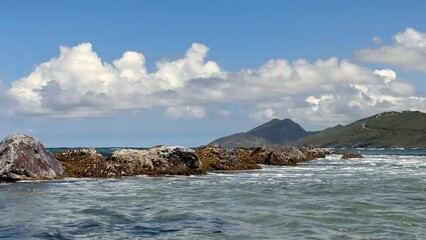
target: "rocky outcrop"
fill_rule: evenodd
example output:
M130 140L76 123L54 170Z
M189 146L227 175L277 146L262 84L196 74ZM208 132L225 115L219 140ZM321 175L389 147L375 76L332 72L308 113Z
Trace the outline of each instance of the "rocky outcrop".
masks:
M340 158L343 159L358 158L364 158L361 154L357 153L343 153L342 157Z
M126 149L115 151L109 156L107 160L124 166L123 175L138 175L142 174L153 175L190 175L203 173L202 164L194 150L184 147L174 147L158 146L156 147L144 150Z
M318 149L303 149L303 152L291 146L275 145L267 145L262 147L248 148L225 148L218 145L210 145L200 148L195 151L184 147L171 147L159 146L145 150L127 149L123 149L115 151L106 159L99 154L94 148L75 150L68 150L54 155L66 168L64 177L115 177L141 175L150 175L154 176L163 175L184 175L203 174L209 171L245 170L260 169L259 164L267 165L286 166L294 166L299 162L325 156L328 152Z
M206 171L225 170L242 170L257 169L261 168L258 164L281 166L295 166L298 162L310 160L317 158L315 156L319 156L319 153L314 154L313 149L310 157L306 156L303 152L294 147L282 145L266 145L262 147L244 148L225 148L218 145L208 145L198 149L197 154L203 163Z
M289 146L277 145L272 145L270 146L264 146L263 148L266 154L265 163L266 165L287 166L292 166L297 165L298 162L306 160L306 155L301 152L301 151L294 147Z
M196 153L202 162L204 171L211 171L234 170L241 170L260 169L261 167L252 160L248 160L251 158L243 159L243 148L239 154L235 149L227 148L222 147L218 145L207 145L196 150ZM246 154L251 154L248 152L244 152Z
M28 136L20 134L21 135L12 135L5 138L0 144L0 181L36 180L49 179L53 179L62 177L64 169L51 153L47 151L38 139Z
M100 154L93 148L84 148L86 149L71 150L67 150L54 155L61 163L65 168L64 177L85 178L85 177L94 178L121 177L125 172L125 168L122 164L116 163L112 161L108 161Z
M83 177L100 178L145 175L157 176L162 175L185 175L204 174L209 171L242 170L260 169L260 165L294 166L299 162L321 157L330 154L325 150L310 148L304 148L300 150L290 146L278 145L266 145L262 147L244 148L224 148L218 145L210 145L194 150L184 147L173 147L159 146L144 150L128 149L123 149L115 151L106 159L93 148L89 148L74 150L67 150L59 153L54 156L46 150L37 139L24 135L14 135L6 138L0 144L0 181L8 181L50 179L65 177L72 177L79 178ZM346 154L341 158L362 157L361 155L351 154Z
M97 178L116 177L142 175L150 175L154 176L165 175L191 175L204 173L201 167L201 163L194 151L188 148L182 147L173 147L159 146L145 150L123 149L115 151L106 159L93 148L74 150L67 150L54 155L66 168L64 177L88 177Z
M299 150L305 154L307 158L306 160L311 160L319 158L325 158L326 156L331 154L329 150L322 148L307 147L303 147L299 149Z
M261 147L246 149L245 150L241 149L236 150L239 155L246 161L254 161L259 164L281 166L295 166L298 162L303 161L307 159L306 155L296 148L290 146L280 145L266 145Z

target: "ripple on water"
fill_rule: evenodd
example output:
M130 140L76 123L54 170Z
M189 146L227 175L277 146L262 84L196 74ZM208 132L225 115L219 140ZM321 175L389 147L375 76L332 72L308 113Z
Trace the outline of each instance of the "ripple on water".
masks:
M30 237L33 238L38 239L57 240L68 240L75 239L71 236L66 236L62 233L57 230L47 229L45 229L40 232L41 233L34 234Z
M426 171L426 156L410 156L368 155L363 159L341 160L336 156L304 163L296 167L267 167L259 170L225 173L212 173L204 176L151 178L143 176L115 179L68 179L50 182L32 182L0 185L0 238L13 239L94 239L99 238L110 239L284 239L331 239L426 239L424 223L426 219Z

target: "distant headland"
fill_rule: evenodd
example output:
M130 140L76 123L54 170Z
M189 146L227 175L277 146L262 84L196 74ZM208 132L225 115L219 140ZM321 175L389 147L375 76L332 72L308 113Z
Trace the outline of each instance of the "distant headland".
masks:
M345 126L339 125L316 132L310 132L306 131L298 124L289 119L280 120L274 119L247 132L239 133L213 140L211 144L217 144L227 147L250 147L261 146L267 144L287 144L295 146L336 147L350 147L354 148L358 147L379 148L426 148L426 113L415 111L405 111L401 112L384 112L354 122Z

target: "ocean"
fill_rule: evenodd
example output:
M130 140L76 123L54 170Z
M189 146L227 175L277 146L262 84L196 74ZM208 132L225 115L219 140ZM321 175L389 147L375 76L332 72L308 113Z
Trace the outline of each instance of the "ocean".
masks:
M409 150L357 149L366 155L364 159L340 160L338 155L303 163L295 167L276 167L264 166L262 170L211 173L203 176L152 177L140 176L117 179L70 179L0 184L0 239L426 239L426 150Z

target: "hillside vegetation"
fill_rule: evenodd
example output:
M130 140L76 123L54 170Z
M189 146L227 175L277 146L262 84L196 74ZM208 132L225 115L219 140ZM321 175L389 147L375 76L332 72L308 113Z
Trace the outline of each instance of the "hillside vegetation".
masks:
M291 143L298 146L305 145L310 145L322 147L367 147L390 148L395 147L426 148L426 114L418 111L405 111L403 112L386 112L378 114L368 118L359 120L346 126L338 125L338 126L326 129L314 135L303 137Z

